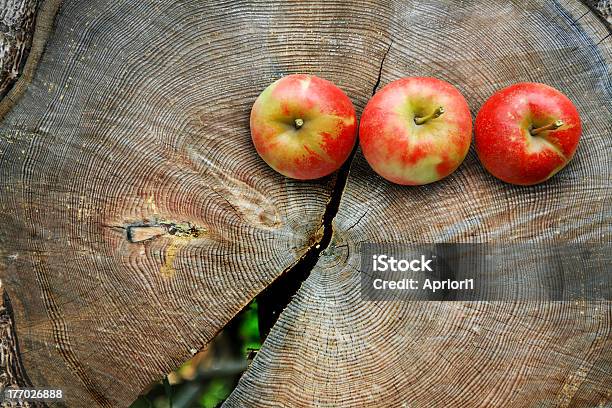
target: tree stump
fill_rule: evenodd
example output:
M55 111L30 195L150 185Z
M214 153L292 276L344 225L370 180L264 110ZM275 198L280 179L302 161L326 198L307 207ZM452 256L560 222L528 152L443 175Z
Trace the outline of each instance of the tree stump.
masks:
M451 406L578 407L609 406L612 400L612 308L610 302L373 302L359 298L359 247L361 243L478 242L574 242L611 243L610 142L612 119L611 43L608 2L546 1L399 1L245 2L74 0L43 0L38 11L32 49L23 74L0 105L0 238L2 287L11 304L9 354L15 359L11 369L23 386L63 388L66 406L128 407L142 389L202 349L247 303L284 273L287 277L310 255L319 259L269 334L262 349L224 406L233 407ZM409 188L389 184L374 174L359 151L340 173L312 183L289 180L273 172L257 155L250 141L249 110L259 92L279 76L300 71L332 80L350 96L359 112L378 87L403 76L431 75L452 82L465 96L474 114L493 91L519 81L540 81L559 88L577 104L585 129L577 155L568 167L545 184L532 187L507 186L485 173L472 150L457 173L433 185Z

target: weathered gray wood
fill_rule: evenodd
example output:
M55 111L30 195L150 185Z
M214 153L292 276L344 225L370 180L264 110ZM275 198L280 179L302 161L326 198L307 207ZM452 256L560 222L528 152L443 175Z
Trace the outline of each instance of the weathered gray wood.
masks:
M587 0L586 3L591 7L605 19L608 23L612 24L612 1L608 0Z
M17 79L20 73L28 53L32 37L37 4L38 0L0 0L0 98L4 96L12 86Z
M4 22L0 27L0 91L0 121L10 111L16 102L20 99L31 80L45 47L47 37L52 29L55 15L63 0L4 0L0 7Z
M19 346L15 333L15 326L12 308L10 300L5 292L1 282L0 283L0 393L4 394L6 388L17 389L27 387L32 385L27 377L21 362ZM14 402L3 401L2 407L5 408L31 407L30 403L26 401L12 401Z

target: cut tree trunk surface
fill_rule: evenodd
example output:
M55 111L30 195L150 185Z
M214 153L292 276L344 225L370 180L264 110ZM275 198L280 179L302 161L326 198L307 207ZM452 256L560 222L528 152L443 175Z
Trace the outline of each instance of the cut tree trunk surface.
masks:
M56 17L52 1L41 4L42 33L32 44L42 55L16 97L2 101L6 114L0 128L0 277L12 307L21 368L34 386L63 388L67 406L128 406L145 387L199 351L237 313L284 272L291 274L312 251L325 250L268 337L226 407L379 406L439 407L448 406L607 406L612 400L612 305L608 302L369 302L361 299L358 268L360 243L497 242L611 242L610 139L612 132L612 40L605 16L591 10L606 10L607 2L587 5L573 1L436 1L204 2L195 0L139 2L91 0L63 2ZM543 81L565 92L577 105L584 123L583 139L572 163L549 182L533 187L515 187L499 182L484 171L472 150L458 172L437 184L411 188L388 184L371 171L359 150L341 173L315 182L292 181L273 172L256 154L249 135L249 110L259 92L280 76L301 71L332 80L351 97L359 113L376 89L402 76L427 75L450 81L463 92L474 113L495 90L518 81Z

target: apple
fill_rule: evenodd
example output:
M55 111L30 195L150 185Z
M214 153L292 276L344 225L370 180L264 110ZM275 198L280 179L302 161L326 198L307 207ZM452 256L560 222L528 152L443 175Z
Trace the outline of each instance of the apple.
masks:
M475 129L475 146L479 159L487 170L494 176L508 183L523 185L531 185L544 182L565 167L574 155L581 135L581 123L578 111L571 101L559 91L545 84L525 82L512 85L497 92L488 99L477 114Z
M250 126L253 143L258 153L268 165L278 172L290 178L305 180L316 179L330 174L339 169L350 155L356 140L356 117L353 104L343 91L330 82L313 75L296 74L286 76L269 85L257 98L252 108L250 119Z
M467 102L458 90L447 82L432 77L411 77L397 80L385 86L370 99L363 112L359 129L361 149L368 163L379 175L392 182L403 185L422 185L437 181L451 174L463 161L469 149L471 141L472 120Z

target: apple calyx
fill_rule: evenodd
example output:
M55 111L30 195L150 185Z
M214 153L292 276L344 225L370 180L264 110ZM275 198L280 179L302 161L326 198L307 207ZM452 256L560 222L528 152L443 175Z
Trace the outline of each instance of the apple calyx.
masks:
M441 106L436 109L430 114L426 116L420 117L415 117L414 120L415 124L420 125L424 124L430 120L435 119L442 115L445 111L444 107Z
M304 124L304 120L300 118L298 118L294 120L294 125L296 129L300 129Z
M534 129L530 129L530 135L535 136L545 131L548 131L555 130L564 125L564 122L561 120L556 120L554 122L544 126Z

